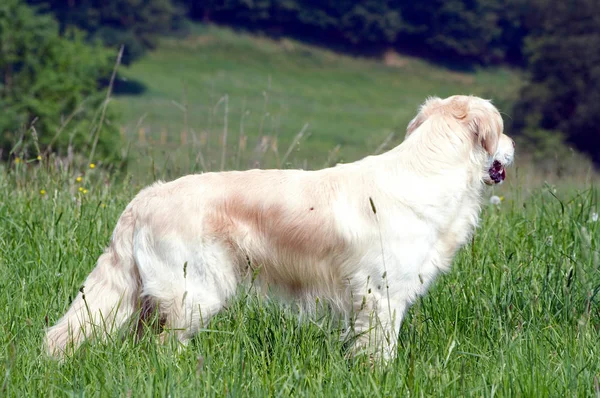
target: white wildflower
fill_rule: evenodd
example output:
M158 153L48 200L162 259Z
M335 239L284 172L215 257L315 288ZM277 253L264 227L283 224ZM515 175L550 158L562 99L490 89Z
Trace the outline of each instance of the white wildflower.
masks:
M591 214L591 218L592 222L597 222L598 220L598 214L599 213L595 212Z
M494 195L490 197L490 203L493 205L500 205L502 200L499 196Z

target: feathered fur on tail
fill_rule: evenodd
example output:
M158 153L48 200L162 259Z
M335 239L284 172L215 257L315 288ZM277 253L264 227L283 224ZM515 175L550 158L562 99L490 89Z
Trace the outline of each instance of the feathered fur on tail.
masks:
M45 351L52 356L61 357L71 350L75 350L87 337L93 336L102 338L112 331L120 327L132 314L135 310L139 295L139 278L133 255L133 236L135 221L131 205L126 208L121 216L113 233L110 245L99 258L96 266L86 279L83 286L67 312L56 324L47 330L44 342Z

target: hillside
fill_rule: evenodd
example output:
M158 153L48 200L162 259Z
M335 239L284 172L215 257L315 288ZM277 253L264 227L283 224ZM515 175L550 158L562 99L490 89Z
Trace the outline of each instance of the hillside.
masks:
M491 98L502 110L509 111L509 105L519 86L519 75L505 69L457 72L414 58L392 54L385 63L378 60L351 57L285 39L280 41L238 33L226 29L209 26L196 26L188 37L164 39L156 50L129 67L121 67L116 105L123 115L125 123L124 131L133 143L147 151L145 143L152 142L154 148L194 150L200 148L207 168L220 167L221 139L227 118L227 139L226 168L280 165L286 151L304 125L309 124L304 135L287 159L287 166L319 167L328 161L351 161L376 150L391 133L395 133L390 145L401 141L406 126L421 102L429 95L446 96L459 93L475 94ZM236 157L241 131L248 137L242 140L242 160Z

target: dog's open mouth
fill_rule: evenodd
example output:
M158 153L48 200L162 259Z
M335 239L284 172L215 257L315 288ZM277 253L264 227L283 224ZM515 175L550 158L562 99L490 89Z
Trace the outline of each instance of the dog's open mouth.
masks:
M499 161L495 159L492 165L489 170L489 174L491 181L492 181L496 184L501 183L506 177L506 173L504 165Z

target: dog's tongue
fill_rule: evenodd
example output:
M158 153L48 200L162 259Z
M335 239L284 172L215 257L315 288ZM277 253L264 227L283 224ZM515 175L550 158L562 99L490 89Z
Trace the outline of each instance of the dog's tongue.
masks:
M496 183L500 183L501 182L505 179L506 175L506 174L505 170L503 166L500 162L496 160L493 164L489 171L490 178Z

